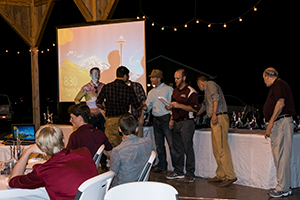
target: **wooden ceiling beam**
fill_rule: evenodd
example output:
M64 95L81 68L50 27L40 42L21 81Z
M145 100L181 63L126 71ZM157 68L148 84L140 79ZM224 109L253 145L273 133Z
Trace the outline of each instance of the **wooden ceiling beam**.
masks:
M51 15L51 13L55 4L55 0L47 0L47 4L42 17L41 21L35 34L34 36L33 34L33 41L34 46L39 46L43 36L49 19Z
M83 0L74 0L74 2L77 6L80 11L87 22L89 22L93 21L93 17L89 10L88 9L82 1Z
M108 4L103 15L102 14L101 20L106 20L111 18L119 2L119 0L109 0L108 3Z
M5 10L0 7L0 14L3 18L16 32L25 42L28 46L32 46L32 42L31 38L24 30L20 25L16 23L16 22Z
M0 0L0 5L16 6L22 6L29 7L30 5L30 0Z

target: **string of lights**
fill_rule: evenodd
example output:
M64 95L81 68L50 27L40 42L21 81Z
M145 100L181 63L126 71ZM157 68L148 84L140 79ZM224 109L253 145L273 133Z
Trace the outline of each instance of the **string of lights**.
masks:
M203 23L207 24L208 29L209 28L215 25L221 25L224 27L222 28L227 28L229 23L236 21L242 22L245 15L252 11L256 12L258 9L257 7L261 0L259 0L251 7L245 12L242 14L229 20L221 22L212 22L201 19L197 17L196 9L197 10L196 0L195 1L195 13L193 18L189 20L184 23L173 26L168 25L159 23L152 20L149 16L144 13L142 9L141 0L140 1L140 10L137 16L137 19L146 19L150 22L153 27L158 27L162 30L168 29L172 29L176 31L181 28L186 28L190 25L188 24L194 23L199 24L200 22ZM19 50L12 49L6 48L7 49L0 48L0 53L10 53L20 55L20 54L29 53L31 52L31 49L23 50L25 49ZM49 52L53 50L54 47L56 51L55 43L50 43L47 48L40 49L38 48L35 50L40 54L44 54Z
M0 53L13 54L22 55L28 53L28 54L31 53L32 49L31 51L30 47L26 49L25 48L19 49L15 50L17 49L5 48L6 49L2 48L0 49ZM45 54L49 52L54 50L55 49L56 51L56 45L55 43L51 43L51 44L47 46L49 47L38 49L40 48L33 49L36 51L41 54Z
M243 17L251 11L257 12L256 11L258 10L257 6L261 1L262 0L258 0L254 5L255 6L250 7L247 11L240 15L232 19L226 21L220 22L211 22L207 21L197 18L196 7L197 7L196 2L196 0L195 1L195 14L193 18L182 24L171 26L163 24L158 23L153 20L143 12L141 4L141 0L140 1L140 10L138 16L137 14L137 19L148 19L153 27L158 27L162 30L168 29L172 29L175 31L176 31L180 28L187 28L188 26L188 24L193 23L199 24L200 22L203 23L207 24L208 29L214 25L221 25L225 28L227 28L228 24L232 22L237 21L241 22L243 21Z

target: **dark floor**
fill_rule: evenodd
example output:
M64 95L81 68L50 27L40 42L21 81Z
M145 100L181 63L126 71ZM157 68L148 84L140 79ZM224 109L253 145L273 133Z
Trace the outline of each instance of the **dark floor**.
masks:
M259 189L255 188L238 185L234 184L226 188L222 188L218 187L218 183L208 183L204 178L196 177L195 183L185 183L184 180L185 179L169 180L165 178L166 174L159 173L159 174L155 173L151 173L149 180L154 181L163 182L171 185L176 188L179 194L179 199L182 200L186 199L191 200L201 199L202 200L232 199L249 200L262 200L273 199L267 195L268 190ZM293 193L291 196L279 198L275 198L275 199L290 200L300 200L300 188L295 188L297 189L293 189Z

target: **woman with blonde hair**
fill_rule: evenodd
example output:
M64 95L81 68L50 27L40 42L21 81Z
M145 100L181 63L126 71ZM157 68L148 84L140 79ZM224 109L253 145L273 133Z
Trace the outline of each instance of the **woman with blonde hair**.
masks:
M18 188L31 189L43 187L47 190L50 199L74 199L77 192L78 186L86 180L97 175L97 170L89 150L85 147L74 150L66 149L64 147L64 139L62 130L56 125L49 124L41 127L36 133L36 144L32 145L25 151L20 159L15 166L9 178L9 186L13 188ZM37 164L33 166L33 171L24 176L26 164L31 154L32 153L40 153L44 155L51 156L51 158L43 164Z

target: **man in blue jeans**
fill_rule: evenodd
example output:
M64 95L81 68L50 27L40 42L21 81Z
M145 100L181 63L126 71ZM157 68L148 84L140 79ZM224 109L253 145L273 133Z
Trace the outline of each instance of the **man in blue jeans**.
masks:
M171 112L166 110L165 106L157 97L164 97L167 102L171 102L171 97L173 88L167 85L162 82L163 74L162 70L154 69L149 76L151 82L154 87L149 93L143 109L148 113L152 108L152 113L154 117L153 122L154 133L155 137L156 149L158 156L159 161L158 165L154 167L152 171L156 173L159 173L167 170L166 151L164 143L166 138L168 143L172 161L173 163L174 157L174 150L173 145L172 130L169 129L169 123L171 116ZM172 162L173 168L174 166Z

